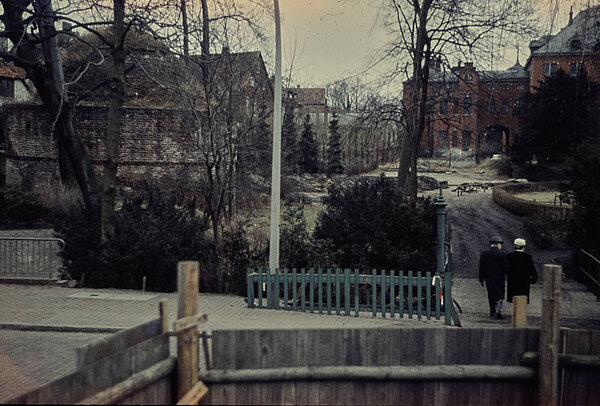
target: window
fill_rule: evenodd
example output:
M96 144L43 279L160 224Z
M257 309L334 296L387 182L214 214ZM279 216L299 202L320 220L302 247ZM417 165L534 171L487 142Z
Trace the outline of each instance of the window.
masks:
M471 116L472 107L472 104L470 96L468 96L463 100L464 104L463 115Z
M488 114L491 115L495 115L496 111L496 106L495 99L493 98L489 98L488 101L487 106Z
M522 104L522 100L519 99L515 101L515 106L514 115L518 115L520 108L521 110Z
M581 70L582 66L582 64L580 63L574 62L576 63L570 63L569 66L569 74L572 76L577 76Z
M557 72L557 63L546 63L544 64L543 65L543 76L548 77Z
M581 41L578 39L572 39L570 43L570 46L571 50L580 50L581 48Z
M501 113L502 115L506 115L509 113L509 109L510 105L508 99L502 99L501 104Z
M456 148L457 146L458 148L458 132L457 130L453 130L452 133L452 147Z
M448 101L446 100L441 100L439 106L439 111L440 115L447 115L448 111Z
M467 151L470 149L472 141L471 132L466 130L464 130L462 134L462 150Z
M447 131L439 131L438 136L438 140L437 147L440 149L447 149L448 147L448 135Z
M458 115L456 114L460 114L459 103L460 102L456 99L453 99L453 114Z
M493 92L496 90L496 84L494 83L488 83L487 87L488 91Z
M249 80L249 84L251 87L255 87L255 80L254 76L250 75Z
M14 81L10 79L0 79L0 97L8 97L10 98L14 97Z
M472 83L473 78L472 74L468 73L465 76L465 82L468 83Z
M523 83L518 83L516 87L516 90L519 91L525 91L525 84Z
M506 83L506 82L502 84L502 90L505 91L510 91L510 83Z

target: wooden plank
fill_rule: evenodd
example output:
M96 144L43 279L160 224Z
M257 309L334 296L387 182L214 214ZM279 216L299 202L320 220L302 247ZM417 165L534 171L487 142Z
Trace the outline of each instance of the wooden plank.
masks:
M389 282L390 290L390 316L391 318L395 318L395 300L396 294L395 271L391 269L390 274L390 284Z
M331 316L332 310L332 275L331 270L329 267L327 270L327 277L326 275L327 281L327 314Z
M198 374L197 376L199 358L198 353L198 328L194 326L178 333L177 346L178 353L177 357L178 361L177 372L177 399L181 398L194 387L198 380ZM178 318L181 319L191 316L196 316L198 312L199 270L199 266L198 262L192 261L183 261L178 263Z
M372 270L371 281L372 303L372 317L376 317L377 315L377 289L376 274L376 270L374 269Z
M284 305L283 305L285 310L289 310L289 288L288 269L284 267L283 274L284 295Z
M408 289L407 295L408 307L408 316L411 320L413 316L413 273L412 271L408 271L408 285L407 283Z
M417 313L418 321L422 319L422 281L421 275L422 275L421 271L417 271Z
M404 272L400 270L399 275L398 287L399 305L399 309L398 309L401 320L404 316Z
M205 313L200 315L195 315L182 318L176 320L173 324L173 332L178 333L196 326L197 328L198 324L206 322L208 320L208 316Z
M362 381L373 380L381 381L392 380L404 381L421 380L463 380L468 379L497 381L512 380L535 381L537 377L537 372L535 368L520 366L491 365L412 365L410 366L391 366L387 367L373 366L312 366L231 370L209 370L200 372L200 379L206 383L255 382L321 380L358 380Z
M386 299L386 271L382 269L380 279L381 283L380 290L380 298L381 314L384 319L386 316L386 306L387 308Z
M306 272L305 268L301 268L300 280L301 290L301 311L304 312L306 311Z
M318 310L319 314L323 314L323 275L321 267L320 269L319 267L317 276L318 278L318 284L317 282L318 288Z
M540 374L539 402L540 406L554 406L558 405L558 347L559 325L560 281L562 270L561 266L551 265L544 265L543 276L544 282L542 296L542 324L540 338Z
M426 311L427 319L430 320L431 318L431 285L432 281L431 276L431 272L427 271L429 272L426 272L426 282L425 280L426 286Z
M152 337L162 334L162 320L158 318L104 338L99 339L83 347L76 349L76 359L77 369L81 369L88 365L114 353L120 351L144 341Z
M345 301L344 306L345 316L349 316L350 314L350 296L351 292L350 283L350 271L347 267L344 271L344 293Z
M253 271L250 267L247 271L247 301L248 307L253 308L254 306L254 286L256 281L255 280L255 275L253 275Z
M525 294L524 296L513 296L513 307L512 320L511 320L513 328L523 328L527 327L527 304L528 298Z
M125 380L120 382L113 386L103 390L91 396L77 402L76 404L110 404L115 403L128 396L150 385L158 380L170 375L174 371L176 364L176 358L170 357L146 369L134 374Z
M292 294L293 298L292 309L293 311L297 311L298 305L297 288L298 290L298 278L297 269L293 267L292 274Z
M354 278L354 307L355 317L359 317L360 313L360 279L359 270L355 269L353 274Z
M314 268L310 268L309 273L309 294L310 302L309 306L310 313L313 313L315 308L315 299L314 295L315 291L315 279Z
M147 340L105 357L69 375L62 377L23 395L10 400L9 403L25 404L29 403L66 404L71 404L112 386L136 373L148 368L165 359L169 356L169 340L167 335L160 335Z
M336 314L339 315L341 314L341 280L340 269L336 268L335 280L336 286Z
M161 321L161 330L162 334L168 333L168 300L166 299L161 299L159 302L159 313Z

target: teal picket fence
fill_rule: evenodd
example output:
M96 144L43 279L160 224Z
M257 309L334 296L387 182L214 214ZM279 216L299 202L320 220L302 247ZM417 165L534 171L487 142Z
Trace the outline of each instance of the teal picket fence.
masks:
M351 316L368 313L375 317L379 315L383 317L400 318L435 319L439 320L443 317L446 324L460 325L451 299L451 279L449 271L439 274L427 272L373 270L370 274L348 269L285 269L271 274L268 269L248 269L247 300L248 306L262 308Z

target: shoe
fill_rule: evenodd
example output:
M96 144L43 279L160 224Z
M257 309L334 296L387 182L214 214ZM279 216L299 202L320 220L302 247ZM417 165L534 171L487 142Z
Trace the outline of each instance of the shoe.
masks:
M495 319L502 319L504 318L501 313L496 313L494 316Z

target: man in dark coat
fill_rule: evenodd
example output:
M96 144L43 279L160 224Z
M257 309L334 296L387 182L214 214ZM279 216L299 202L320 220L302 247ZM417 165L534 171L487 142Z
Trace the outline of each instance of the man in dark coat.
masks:
M506 258L506 254L502 251L502 247L503 241L499 236L495 236L490 239L490 247L486 250L481 252L479 264L479 279L482 286L486 286L488 295L488 299L490 311L490 316L499 319L503 318L501 310L505 296L505 274L508 270L508 262Z
M509 264L509 268L507 274L507 301L512 302L512 296L526 295L529 303L530 284L536 283L537 279L537 274L531 255L524 252L526 243L524 239L520 238L514 239L514 245L515 251L507 255L507 259Z

